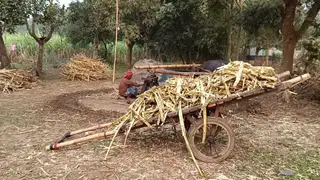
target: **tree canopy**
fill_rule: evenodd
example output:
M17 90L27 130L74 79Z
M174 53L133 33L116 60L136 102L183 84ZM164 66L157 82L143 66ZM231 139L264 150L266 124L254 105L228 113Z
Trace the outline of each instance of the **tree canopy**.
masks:
M298 42L306 36L313 36L308 27L319 27L316 20L320 7L320 1L312 0L268 0L264 1L254 0L217 0L213 1L205 0L120 0L119 27L119 40L125 42L127 49L127 63L130 70L132 62L132 50L135 45L142 46L146 57L178 61L186 63L201 62L212 59L239 60L245 60L248 48L255 47L265 49L275 47L283 51L282 69L292 71L293 63L293 56ZM46 43L55 31L63 24L60 34L67 37L74 46L93 44L96 55L102 43L107 50L107 44L113 44L115 33L115 1L105 0L91 0L75 1L70 4L65 14L64 8L52 0L23 0L19 1L9 0L0 0L0 18L1 30L5 29L9 32L14 32L15 26L26 23L26 19L30 16L32 21L28 23L29 34L39 43L42 38ZM7 56L2 42L1 63L5 60ZM34 30L35 24L41 29L38 35Z
M98 44L102 42L108 42L113 41L114 37L114 30L115 22L114 18L115 14L115 5L114 1L102 0L85 0L81 2L77 1L70 4L67 12L67 23L66 28L67 32L66 33L68 37L72 43L77 44L84 45L90 43L94 43Z

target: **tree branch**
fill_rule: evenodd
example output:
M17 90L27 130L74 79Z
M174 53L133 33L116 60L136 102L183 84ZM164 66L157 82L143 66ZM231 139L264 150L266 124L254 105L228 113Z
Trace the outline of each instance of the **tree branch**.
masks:
M55 28L54 25L51 25L50 27L50 31L48 35L45 39L45 41L44 39L45 43L49 41L51 38L53 34Z
M30 35L31 36L38 42L39 42L39 38L36 36L35 31L35 24L33 20L32 21L32 29L30 29L27 18L26 21L26 23L27 29Z
M302 36L312 23L315 19L320 9L320 1L318 0L319 1L315 1L310 10L308 11L307 16L299 29L298 31L297 29L297 36L300 37Z
M291 3L291 0L283 0L283 2L286 6L287 5ZM296 1L297 0L295 0L295 1Z
M6 30L6 23L2 21L0 23L0 31L1 37L3 35Z
M3 21L0 21L0 35L2 36L5 30L4 23Z

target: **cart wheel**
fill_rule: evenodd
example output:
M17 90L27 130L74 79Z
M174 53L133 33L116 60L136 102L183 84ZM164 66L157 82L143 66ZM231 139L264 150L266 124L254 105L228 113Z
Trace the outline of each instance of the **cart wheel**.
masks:
M219 118L208 117L207 125L207 129L206 140L204 144L202 143L203 129L203 120L198 120L192 124L190 129L188 133L188 138L191 150L193 151L195 157L199 160L204 162L211 163L219 162L226 159L230 155L234 148L234 133L229 124Z

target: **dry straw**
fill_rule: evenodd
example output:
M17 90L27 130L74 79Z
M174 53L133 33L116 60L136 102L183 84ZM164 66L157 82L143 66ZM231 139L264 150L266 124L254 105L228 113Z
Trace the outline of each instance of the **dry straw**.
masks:
M79 54L71 58L71 62L66 65L63 70L63 75L69 80L73 81L77 80L82 81L87 81L106 80L110 80L112 77L112 71L109 65L102 62L100 59L96 58L90 58L82 54Z

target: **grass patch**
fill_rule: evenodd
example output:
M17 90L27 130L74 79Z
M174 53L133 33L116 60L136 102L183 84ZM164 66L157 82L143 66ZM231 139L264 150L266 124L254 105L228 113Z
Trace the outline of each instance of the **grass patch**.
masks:
M304 151L303 149L288 151L279 152L272 150L260 149L262 150L254 150L253 152L247 151L248 152L245 158L245 160L237 165L236 169L246 174L250 174L258 177L264 179L269 179L271 176L277 179L290 180L320 180L320 153L315 150ZM288 169L294 171L294 176L285 176L280 174L280 171Z
M286 167L287 168L292 170L295 172L295 176L291 177L282 177L282 179L295 180L319 180L320 178L320 152L315 150L313 151L309 151L299 154L300 153L292 154L291 154L285 165Z
M88 44L85 46L81 46L73 45L66 37L54 34L50 40L45 45L45 60L53 57L64 58L69 58L78 53L84 53L87 55L93 52L93 48L92 44ZM5 43L8 49L11 49L11 45L15 44L17 47L17 51L19 54L23 54L36 57L38 52L38 45L34 39L27 33L18 33L14 34L4 33L4 39ZM102 43L99 52L100 56L105 59L113 59L114 53L114 43L110 43L105 47ZM126 60L127 49L126 45L123 41L119 41L117 51L118 61L124 63ZM133 59L139 59L144 49L140 46L136 45L133 48Z

